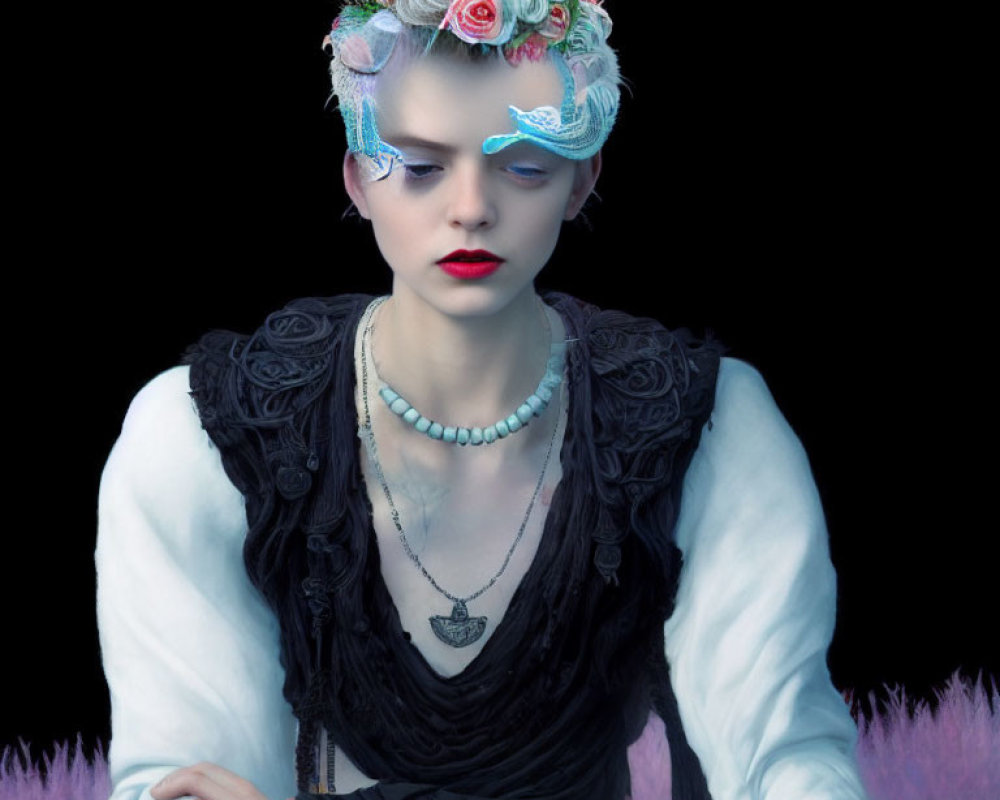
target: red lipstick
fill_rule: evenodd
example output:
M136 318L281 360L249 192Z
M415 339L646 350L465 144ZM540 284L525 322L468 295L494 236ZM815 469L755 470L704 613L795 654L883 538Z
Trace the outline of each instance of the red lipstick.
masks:
M436 262L446 273L455 278L471 280L485 277L496 271L504 261L504 259L486 250L479 249L474 251L462 250L456 250Z

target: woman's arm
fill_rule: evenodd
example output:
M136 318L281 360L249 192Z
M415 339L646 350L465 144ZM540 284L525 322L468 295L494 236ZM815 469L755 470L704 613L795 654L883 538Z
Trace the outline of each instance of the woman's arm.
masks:
M210 761L248 780L267 797L282 800L295 793L294 759L295 720L281 690L285 675L279 661L279 633L276 619L246 575L241 552L247 527L242 496L225 475L219 453L203 429L188 390L188 366L178 366L157 375L134 397L102 474L98 505L98 534L96 552L98 619L104 669L112 697L112 733L109 756L113 800L150 800L148 788L175 769Z
M681 719L691 747L700 758L713 800L863 800L866 796L859 778L854 753L857 731L846 704L831 682L826 660L836 615L836 576L829 556L826 525L818 493L804 448L777 407L759 371L741 360L722 358L711 429L706 425L686 475L675 536L685 558L675 611L665 626L666 650Z

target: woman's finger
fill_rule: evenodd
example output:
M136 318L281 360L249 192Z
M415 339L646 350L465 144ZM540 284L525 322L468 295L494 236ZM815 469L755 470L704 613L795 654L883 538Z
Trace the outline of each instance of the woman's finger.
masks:
M230 771L210 762L202 762L173 771L149 791L155 800L171 800L188 795L194 796L200 800L267 800L252 783Z

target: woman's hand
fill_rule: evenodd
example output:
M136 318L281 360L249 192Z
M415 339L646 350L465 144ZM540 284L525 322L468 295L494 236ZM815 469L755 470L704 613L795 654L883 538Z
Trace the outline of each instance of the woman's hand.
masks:
M204 800L268 800L253 784L232 772L212 763L202 762L197 764L179 769L171 773L151 789L150 793L155 800L171 800L188 795Z

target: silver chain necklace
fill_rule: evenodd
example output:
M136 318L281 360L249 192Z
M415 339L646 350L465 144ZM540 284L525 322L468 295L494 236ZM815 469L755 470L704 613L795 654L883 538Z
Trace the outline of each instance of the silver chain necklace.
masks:
M380 297L373 301L366 310L362 328L361 348L362 390L365 418L361 430L364 434L375 472L389 505L392 520L397 530L404 549L408 556L436 590L453 602L451 616L434 615L429 618L430 625L437 638L446 644L458 648L468 646L481 638L485 630L488 618L484 616L469 617L467 603L477 598L494 585L506 569L514 552L522 537L535 502L542 486L559 427L558 416L550 439L541 471L525 514L513 543L508 551L501 567L485 586L465 597L455 596L440 586L422 564L417 554L412 550L407 539L379 460L369 404L368 389L368 353L371 349L374 312L388 297Z

